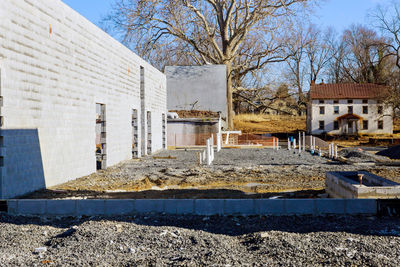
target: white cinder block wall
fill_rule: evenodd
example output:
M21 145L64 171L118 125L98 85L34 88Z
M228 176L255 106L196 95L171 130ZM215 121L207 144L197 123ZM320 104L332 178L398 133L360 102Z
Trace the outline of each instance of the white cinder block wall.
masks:
M327 132L331 134L341 134L341 128L338 130L334 130L334 120L338 117L348 113L348 106L353 106L353 114L361 117L365 120L368 120L368 130L363 129L362 121L360 119L358 126L358 132L362 134L386 134L384 133L393 134L393 129L392 108L382 104L378 104L377 100L372 99L368 99L368 104L362 102L362 99L353 99L353 103L349 104L347 99L340 99L338 104L334 104L334 100L325 99L323 103L319 103L319 100L313 98L311 108L309 106L309 112L311 112L311 119L308 114L308 118L307 123L311 122L311 134L320 134L323 132ZM325 130L319 130L319 121L325 121ZM383 120L383 129L378 129L378 120ZM334 106L339 106L339 114L334 114ZM368 114L363 114L363 106L368 106ZM383 106L383 114L378 114L378 106ZM325 107L325 114L320 114L320 107Z
M140 66L144 67L145 73L144 77L146 110L152 112L152 152L162 149L161 115L166 113L166 79L164 75L59 0L0 0L0 60L1 82L0 93L2 100L0 111L3 122L1 129L0 150L0 198L10 198L90 174L96 171L95 143L96 111L96 103L106 104L106 119L107 167L132 158L132 130L131 119L132 109L138 109L140 119L141 108L140 89Z

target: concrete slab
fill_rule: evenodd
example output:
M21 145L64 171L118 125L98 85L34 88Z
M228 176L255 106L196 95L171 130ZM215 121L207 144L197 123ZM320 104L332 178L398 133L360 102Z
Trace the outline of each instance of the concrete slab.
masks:
M246 215L253 215L257 213L255 213L254 204L254 200L252 199L226 199L224 205L224 214L231 215L237 214Z
M46 214L49 215L75 215L76 213L76 209L77 201L75 200L47 200L47 205Z
M18 206L18 200L8 200L7 203L8 209L8 213L11 214L17 214Z
M131 214L135 213L135 200L126 199L124 200L110 199L112 200L105 200L105 214L108 215L124 215Z
M318 214L345 214L345 200L341 199L317 199L315 200L316 210Z
M255 213L259 215L281 215L285 214L285 200L281 199L255 199L254 201L255 209Z
M137 199L135 202L136 208L136 212L141 213L160 212L158 213L164 212L164 201L166 200L158 199Z
M194 200L186 199L166 199L165 201L164 212L168 213L169 214L193 214L194 212Z
M94 215L101 215L105 214L105 200L85 200L83 201L77 201L76 210L76 214L79 215L85 215L89 216Z
M346 201L345 208L346 214L353 214L351 215L360 214L376 214L377 212L377 201L374 199L351 199L347 200L344 201Z
M46 200L18 200L17 209L17 214L26 215L44 215L46 211Z
M194 213L197 215L220 215L224 214L224 200L222 199L196 199L194 203L195 209Z
M316 213L315 204L314 199L286 199L285 202L285 213L288 214L307 215L311 215Z

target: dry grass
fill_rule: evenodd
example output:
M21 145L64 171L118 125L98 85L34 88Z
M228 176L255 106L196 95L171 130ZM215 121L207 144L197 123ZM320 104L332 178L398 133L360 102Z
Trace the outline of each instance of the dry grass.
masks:
M400 118L395 118L397 119L394 119L393 131L399 133L400 133Z
M235 129L241 130L242 132L258 134L269 133L289 133L299 131L306 131L306 117L304 116L273 115L255 114L240 114L235 116L234 121Z

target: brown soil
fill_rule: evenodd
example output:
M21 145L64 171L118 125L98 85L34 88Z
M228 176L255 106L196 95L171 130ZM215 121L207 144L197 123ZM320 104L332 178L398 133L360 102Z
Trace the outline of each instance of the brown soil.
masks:
M216 155L216 159L212 167L196 166L196 151L164 151L161 156L171 156L170 159L156 159L149 157L138 160L131 160L117 166L45 190L25 197L32 198L189 198L266 198L274 196L297 198L307 198L314 197L324 192L326 171L343 171L366 170L400 183L400 167L367 167L348 165L334 162L305 153L300 156L285 150L277 152L270 149L224 149Z

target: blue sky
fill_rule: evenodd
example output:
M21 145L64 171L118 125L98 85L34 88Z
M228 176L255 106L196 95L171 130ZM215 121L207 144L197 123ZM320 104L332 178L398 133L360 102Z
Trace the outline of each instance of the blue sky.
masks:
M348 26L354 23L368 24L368 13L375 8L377 4L385 4L394 0L317 0L322 2L319 7L315 11L313 21L317 24L325 27L332 26L339 32L340 32ZM107 15L108 11L109 11L114 0L62 0L68 5L77 11L82 15L97 25L103 16Z
M316 0L322 2L319 8L315 10L313 22L324 27L333 26L339 33L348 26L354 23L368 24L368 13L375 8L377 4L386 4L393 0ZM62 0L68 5L84 16L98 26L102 17L108 13L114 0ZM395 1L400 1L400 0L394 0Z

